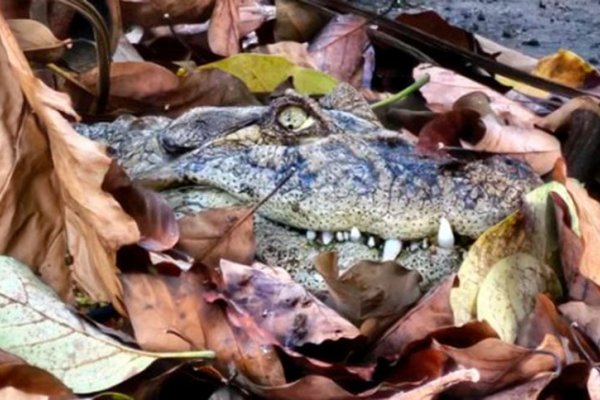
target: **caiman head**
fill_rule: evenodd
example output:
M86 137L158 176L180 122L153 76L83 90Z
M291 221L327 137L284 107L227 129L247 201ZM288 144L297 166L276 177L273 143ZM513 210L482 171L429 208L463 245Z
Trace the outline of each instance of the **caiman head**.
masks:
M417 239L433 235L437 232L442 220L448 221L455 233L474 238L519 207L523 195L540 183L539 178L522 162L503 156L491 156L468 162L447 161L416 155L413 145L396 133L383 129L361 97L346 94L341 103L332 96L322 99L322 104L289 91L267 107L223 108L203 108L188 113L168 125L158 137L154 146L160 150L162 161L136 161L132 169L136 178L148 185L161 189L168 187L198 185L219 189L244 202L264 202L258 212L273 221L310 232L323 232L323 242L340 232L345 237L365 234L393 240ZM321 104L335 105L336 110L326 109Z

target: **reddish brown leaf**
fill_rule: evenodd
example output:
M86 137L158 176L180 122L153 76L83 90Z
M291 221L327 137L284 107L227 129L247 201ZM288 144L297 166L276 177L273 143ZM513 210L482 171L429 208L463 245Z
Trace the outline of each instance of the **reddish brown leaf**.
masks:
M369 42L366 32L366 26L367 22L364 18L353 15L339 15L333 18L324 29L319 34L309 46L309 52L314 59L319 69L343 81L352 83L356 86L360 86L361 80L353 81L352 78L362 69L364 62L363 53Z
M63 400L76 399L76 397L69 388L53 375L46 371L36 367L27 364L22 360L17 357L0 350L0 398L5 399L33 399Z
M486 339L472 346L465 348L458 348L437 343L433 348L438 348L449 356L459 365L465 368L475 368L481 372L481 378L479 382L467 385L460 385L454 388L452 394L460 396L480 396L494 392L507 386L529 380L539 373L556 370L564 363L565 359L564 351L558 339L549 334L535 351L511 344L495 338Z
M209 18L216 0L122 0L121 5L124 25L139 25L143 27L150 27L167 24L196 23L205 20Z
M212 267L218 267L222 258L236 262L250 264L254 261L255 241L253 226L253 216L248 216L250 208L224 208L208 210L194 215L185 216L179 220L180 234L179 247L192 256L196 261Z
M548 372L540 374L535 378L517 386L506 389L483 398L486 400L538 400L539 395L552 379L553 373Z
M240 34L238 24L240 16L239 13L240 0L217 0L212 15L208 35L208 40L211 51L217 55L226 56L237 54L240 50Z
M7 21L21 48L29 60L44 64L57 61L61 58L69 41L64 41L58 40L46 26L39 22L31 19L15 19Z
M146 189L132 182L121 167L114 160L105 177L102 189L112 194L127 213L135 219L141 234L141 238L139 244L148 250L155 251L162 251L172 248L179 239L179 228L173 212L168 203L157 193Z
M319 255L315 260L315 267L324 278L329 288L329 292L335 308L339 313L356 322L361 322L369 318L401 315L409 306L420 298L422 294L419 288L420 275L415 271L409 271L394 262L381 263L369 261L363 261L351 267L340 276L336 253L327 252Z
M436 116L435 118L424 125L420 132L416 149L419 154L431 156L443 156L448 152L443 147L460 147L460 139L464 140L470 143L476 143L480 141L485 133L486 129L477 112L467 109L450 111Z
M281 268L273 268L260 264L255 264L251 267L222 260L221 269L225 291L223 298L237 310L242 310L249 315L256 324L272 334L280 345L291 348L298 347L308 343L318 344L327 340L334 341L342 339L355 339L359 337L360 333L357 328L330 309L310 294L300 285L294 282L288 274Z
M582 331L588 335L597 346L600 344L600 306L591 306L581 302L572 301L559 306L560 311L566 316L566 318L572 322L577 323L577 325Z
M411 384L417 387L424 382L429 380L438 378L443 375L446 368L449 357L440 350L430 348L426 348L414 352L399 361L391 373L384 378L385 382Z
M31 0L6 0L1 2L0 3L0 10L3 16L8 19L17 18L29 18L29 11Z
M178 277L154 276L143 274L125 274L122 278L125 296L125 302L138 342L142 348L155 351L184 351L192 349L210 349L216 351L217 357L214 364L224 377L229 375L231 364L239 372L258 384L271 385L279 385L285 382L282 368L274 350L267 340L231 326L226 315L219 305L207 303L204 299L206 289L201 282L205 281L206 277L198 271L184 272Z
M369 358L376 359L383 357L391 359L395 359L401 356L404 352L409 344L417 340L423 339L429 334L438 329L445 326L449 326L453 324L453 315L449 300L449 294L455 281L455 275L448 278L425 297L403 317L394 324L378 341L373 349L369 354Z
M441 393L455 385L466 382L477 382L480 378L479 372L475 369L460 369L449 373L410 391L396 394L388 398L388 400L410 400L414 399L427 400L437 399Z
M576 362L566 366L561 370L559 375L553 379L543 390L538 397L541 399L555 399L588 398L587 387L587 382L590 370L590 365L585 362Z

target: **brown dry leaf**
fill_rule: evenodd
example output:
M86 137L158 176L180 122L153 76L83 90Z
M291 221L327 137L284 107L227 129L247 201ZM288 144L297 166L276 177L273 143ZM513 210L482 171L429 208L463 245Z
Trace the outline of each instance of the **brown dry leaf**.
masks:
M586 362L575 362L562 368L559 375L553 378L540 394L539 399L563 399L588 398L587 384L590 371L590 365Z
M275 0L276 10L276 21L274 29L274 38L276 42L285 41L308 42L319 31L326 25L328 18L319 12L312 6L293 0Z
M318 69L333 76L342 81L351 83L355 86L360 86L362 77L358 74L358 81L353 81L352 77L356 77L358 72L362 70L364 62L363 53L369 42L366 30L367 20L359 16L347 14L349 15L338 15L332 19L313 41L308 48L309 53L314 59Z
M430 74L430 81L424 86L420 90L427 102L428 107L433 111L438 112L444 112L452 110L455 102L463 96L472 92L484 92L490 99L490 106L493 111L497 115L509 125L522 128L532 129L539 120L538 116L515 101L511 100L487 87L449 70L426 64L422 64L413 69L413 77L416 79L426 74Z
M484 397L484 400L539 400L539 395L552 379L555 374L548 372L545 373L542 373L533 379L514 387L509 388Z
M125 172L117 163L113 161L104 179L102 189L112 194L127 213L134 218L141 233L141 238L138 244L150 251L163 251L172 248L177 242L179 238L179 228L173 210L161 195L132 182Z
M597 263L600 258L600 203L590 197L585 188L572 179L567 179L566 186L577 207L583 245L579 268L580 273L598 285L600 285L600 265Z
M306 43L302 43L290 41L283 41L272 44L269 44L258 47L251 52L282 56L297 65L307 68L318 69L315 61L312 56L308 51L308 46Z
M575 88L581 88L586 86L589 82L597 81L600 76L598 72L594 67L572 51L564 49L559 49L556 53L542 58L538 62L532 73L533 74L561 84Z
M422 295L418 283L421 278L418 272L405 269L395 262L384 262L362 261L352 266L340 276L337 255L333 252L320 253L315 260L315 267L323 277L329 288L329 292L335 309L342 315L357 323L361 322L369 318L382 317L401 314Z
M262 337L256 332L250 332L238 329L231 325L223 309L217 304L210 304L204 300L207 290L203 284L208 278L202 271L192 270L177 277L153 276L146 274L124 274L122 278L125 296L125 303L131 319L137 341L143 349L157 351L183 351L208 348L216 352L215 366L224 377L229 377L232 365L234 370L256 383L269 386L284 384L285 380L282 367L273 347L269 344L269 340Z
M253 322L270 333L282 346L291 348L298 347L308 343L319 344L327 340L334 341L342 339L355 339L359 337L360 333L357 328L330 309L309 293L300 285L294 282L288 274L281 268L273 268L257 263L252 266L238 264L225 260L221 260L221 270L225 292L223 298L237 310L241 310L252 318Z
M4 17L8 19L13 18L29 18L29 11L31 3L31 0L6 0L1 2L0 3L0 9L1 13Z
M449 358L442 352L436 349L426 348L420 350L414 351L399 361L392 367L392 371L383 378L386 383L400 383L409 386L420 386L423 382L441 377L448 366Z
M230 56L239 53L240 49L240 33L238 25L240 17L239 10L240 0L217 0L211 17L210 26L208 32L208 41L211 51L218 55L225 56Z
M245 264L250 264L254 261L255 241L252 216L247 217L251 209L247 208L223 208L204 211L194 215L185 216L179 220L180 234L179 247L193 257L196 261L212 267L218 267L222 258Z
M35 78L5 21L0 16L0 42L4 48L0 56L0 73L4 75L2 88L4 125L1 135L3 168L0 173L3 188L0 194L0 207L3 211L0 221L0 243L4 243L1 252L15 257L34 268L64 299L71 296L71 278L67 259L70 254L73 262L70 268L77 283L95 300L111 300L119 309L121 289L116 275L115 251L124 244L134 243L139 240L139 231L134 220L126 214L112 197L100 188L112 160L106 155L103 147L77 134L60 113L75 117L67 96L52 90Z
M430 400L437 399L440 394L449 388L460 383L471 382L478 382L480 378L480 373L475 369L460 369L442 376L417 388L407 392L396 394L388 398L388 400L411 400L415 399L426 400Z
M574 226L573 219L569 212L568 207L561 197L553 194L552 197L554 203L560 247L560 255L564 278L567 285L569 297L574 300L584 301L591 305L600 305L600 287L590 280L582 275L580 269L581 261L584 250L584 243L579 232L579 228Z
M369 359L377 359L383 357L390 359L395 359L401 356L411 343L424 338L429 334L442 327L453 325L454 320L452 310L449 301L449 295L455 281L455 276L451 276L438 285L435 289L422 298L416 306L414 307L383 334L369 354Z
M31 19L13 19L7 21L9 26L15 37L21 49L29 60L44 64L56 61L60 59L64 52L69 40L59 40L54 35L46 26L39 22Z
M41 399L54 400L64 400L77 399L72 391L57 378L45 370L29 365L19 358L10 354L0 350L0 399L13 400L21 399L34 400Z
M433 346L443 351L458 364L465 368L475 368L481 372L481 378L479 382L454 388L452 393L457 396L465 397L472 396L480 396L494 392L507 386L529 380L539 373L556 370L564 363L565 359L564 351L560 342L557 338L548 334L539 347L535 351L507 343L499 339L486 339L472 346L464 348L459 348L437 343Z
M600 109L599 100L590 96L581 96L569 100L556 110L544 117L540 119L536 125L546 130L554 132L559 128L567 123L570 118L572 113L577 110L589 110L599 115L600 115Z

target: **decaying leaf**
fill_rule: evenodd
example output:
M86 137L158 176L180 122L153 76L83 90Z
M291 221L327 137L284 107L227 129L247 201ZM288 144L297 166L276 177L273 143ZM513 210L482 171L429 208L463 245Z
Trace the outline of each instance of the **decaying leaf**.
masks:
M156 276L145 274L124 274L123 279L126 306L129 313L137 341L145 349L165 351L186 351L192 349L211 348L216 354L215 365L223 376L230 376L230 365L235 366L235 370L258 384L270 386L283 384L285 380L282 367L273 347L269 340L231 326L223 309L217 304L211 304L205 301L204 297L208 290L203 283L207 280L206 276L198 270L191 270L176 277Z
M209 18L216 0L123 0L121 3L122 14L124 19L123 23L127 25L132 24L144 27L151 27L161 25L165 25L165 23L177 24L186 23L196 23L199 21L203 21Z
M54 91L35 78L4 20L0 18L0 73L3 84L0 90L4 99L2 115L6 116L1 134L3 166L0 170L1 189L0 194L0 207L3 211L0 220L0 233L1 253L13 256L34 268L64 299L71 296L72 278L96 300L110 300L120 308L120 285L116 276L115 251L122 245L138 242L140 235L134 220L125 213L111 195L101 190L102 183L112 161L101 146L77 134L61 114L76 118L66 95ZM68 265L72 256L72 266Z
M559 309L566 317L569 321L577 323L578 327L590 337L597 346L600 344L600 306L590 306L583 302L577 302L573 301L560 305Z
M477 319L486 320L498 333L501 339L511 343L516 339L519 328L525 319L534 308L536 295L540 293L548 293L554 298L558 298L561 293L560 283L554 271L538 259L526 253L517 253L500 260L494 264L480 286L477 299Z
M253 52L265 54L276 55L282 56L297 65L305 68L318 69L315 61L311 54L308 51L308 47L306 43L302 43L290 41L283 41L275 43L257 47Z
M327 22L328 18L310 6L294 0L276 0L276 23L274 29L274 37L277 42L284 41L308 42Z
M51 62L56 62L63 54L66 46L69 41L61 40L57 39L53 34L46 26L39 22L31 19L13 19L7 21L9 26L17 41L21 49L29 60L45 64Z
M538 62L532 72L532 74L572 87L577 88L585 87L590 82L594 80L598 80L600 77L596 69L582 58L573 52L565 49L559 49L556 53L542 58Z
M300 67L283 57L259 54L239 54L216 62L204 65L199 69L220 69L242 80L253 93L270 93L286 80L291 77L295 89L301 93L313 95L325 94L331 91L338 82L334 78L324 73L310 69Z
M225 291L225 300L229 303L234 305L234 309L241 310L250 315L256 324L263 327L273 335L282 346L294 348L299 347L307 343L319 344L327 340L332 341L343 339L356 339L360 334L359 330L307 292L302 286L294 282L284 270L256 264L251 267L222 260L221 269Z
M0 282L0 304L5 311L0 314L0 348L22 358L30 364L49 371L63 382L76 393L86 393L98 391L111 387L142 371L157 359L160 355L135 350L124 346L87 323L77 318L56 296L52 290L37 279L29 267L9 257L1 257L0 262L4 277ZM211 352L207 352L205 356L210 356Z
M212 15L208 32L208 40L211 50L216 54L223 56L230 56L236 54L240 51L240 34L238 24L240 17L239 10L240 4L240 0L216 0Z

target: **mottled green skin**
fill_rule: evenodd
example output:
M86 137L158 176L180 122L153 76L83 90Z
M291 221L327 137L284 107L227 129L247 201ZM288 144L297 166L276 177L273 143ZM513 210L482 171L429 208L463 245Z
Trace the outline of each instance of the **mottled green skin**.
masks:
M449 220L455 232L473 238L520 206L522 195L541 183L539 178L524 164L506 157L496 156L465 164L416 156L413 147L395 133L382 129L363 104L358 104L361 117L341 109L357 109L356 104L340 105L328 97L322 102L338 110L322 110L316 102L294 97L294 104L302 104L315 121L306 132L292 132L277 124L277 114L287 102L279 100L270 107L214 108L209 107L192 110L173 121L160 117L123 117L112 123L77 126L78 131L89 137L109 144L117 157L133 177L162 189L171 203L179 213L191 213L207 207L236 204L256 203L271 194L284 180L288 179L258 211L255 223L257 238L257 255L269 264L282 266L312 289L323 288L322 280L312 267L312 259L324 247L306 242L303 230L327 231L348 231L353 227L382 238L418 239L435 235L442 215ZM427 283L449 272L460 264L460 254L431 248L403 254L399 257L405 266L418 268ZM369 248L364 243L334 243L327 247L339 251L343 265L362 259L379 260L381 250ZM260 135L249 140L222 140L226 134L236 134L239 127L250 127Z

